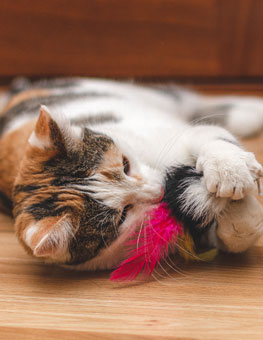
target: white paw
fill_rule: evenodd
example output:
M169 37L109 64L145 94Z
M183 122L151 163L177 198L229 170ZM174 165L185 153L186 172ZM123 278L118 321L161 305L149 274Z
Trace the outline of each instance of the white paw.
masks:
M206 184L208 191L216 194L217 197L224 197L231 198L235 200L238 200L242 198L249 192L255 189L255 181L258 177L263 175L263 170L261 165L257 161L253 153L247 152L236 146L229 143L220 143L220 141L203 149L205 150L198 159L197 164L197 171L203 171Z

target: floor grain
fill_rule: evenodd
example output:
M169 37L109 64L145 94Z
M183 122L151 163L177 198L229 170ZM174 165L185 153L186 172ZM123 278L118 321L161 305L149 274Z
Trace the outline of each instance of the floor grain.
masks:
M0 214L0 339L26 339L30 340L37 339L122 339L186 339L190 340L201 339L263 339L263 241L243 255L232 255L220 254L213 263L179 264L174 261L170 262L174 268L166 267L168 274L163 271L156 273L154 278L146 282L127 285L114 284L109 281L109 272L87 273L78 273L54 266L46 265L28 256L19 244L14 235L12 220L6 216ZM260 160L263 161L263 136L245 142L249 150L256 152Z

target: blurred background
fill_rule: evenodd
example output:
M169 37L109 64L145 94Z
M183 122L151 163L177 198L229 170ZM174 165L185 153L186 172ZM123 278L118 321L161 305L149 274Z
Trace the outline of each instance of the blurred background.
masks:
M43 0L1 0L0 11L0 80L3 85L16 76L43 77L66 76L89 76L134 79L156 81L176 81L180 83L196 84L203 89L208 83L211 90L218 91L222 88L231 90L233 84L238 84L239 91L252 89L256 93L262 91L263 75L263 0Z

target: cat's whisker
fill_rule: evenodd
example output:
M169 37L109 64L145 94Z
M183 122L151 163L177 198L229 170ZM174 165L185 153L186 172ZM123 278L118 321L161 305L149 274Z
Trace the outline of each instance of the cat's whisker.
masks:
M206 262L206 261L201 259L197 256L194 254L188 251L184 248L182 247L177 243L176 246L178 248L182 251L186 253L186 254L200 262Z
M109 248L109 246L106 242L103 235L102 224L99 224L101 236L103 242L105 246L105 248Z
M168 254L166 259L168 260L166 261L170 261L174 266L175 264L175 268L183 275L187 276L188 274L189 273L185 271L181 268L180 268L177 266L176 265L171 258L169 254Z
M170 274L162 265L159 261L159 263L158 266L162 269L165 274L166 275L172 279L173 280L177 281L177 279Z
M167 259L168 259L168 255L166 259L164 259L164 263L168 265L167 266L175 272L183 276L187 277L188 275L183 272L170 264Z
M168 286L168 284L166 280L161 280L156 277L156 275L157 275L163 279L167 278L165 277L167 276L162 275L157 271L159 270L154 269L151 275L154 279L156 281L162 285L164 286Z
M144 222L144 219L141 224L137 239L136 248L138 251L140 240L141 234Z
M163 281L162 281L155 276L154 273L158 275L163 278L163 276L161 276L155 269L154 271L151 275L154 279L156 281L162 285L165 286L167 286L167 282Z

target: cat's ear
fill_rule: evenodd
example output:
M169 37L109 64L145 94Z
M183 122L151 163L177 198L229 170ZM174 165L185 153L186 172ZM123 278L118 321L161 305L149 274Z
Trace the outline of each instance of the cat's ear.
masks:
M69 243L73 236L73 228L68 216L57 218L59 217L49 217L30 225L26 230L24 236L24 240L27 245L33 252L36 257L50 257L55 259L63 257L67 252Z
M70 121L64 116L62 114L52 113L46 106L42 105L40 108L40 113L36 123L35 128L31 135L29 139L29 144L34 147L41 149L53 149L66 150L70 148L74 148L80 137L80 131L78 128L70 126Z

